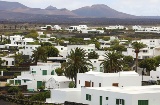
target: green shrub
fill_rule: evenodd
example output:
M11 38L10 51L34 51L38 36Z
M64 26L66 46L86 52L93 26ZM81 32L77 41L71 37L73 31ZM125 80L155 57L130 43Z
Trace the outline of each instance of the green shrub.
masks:
M75 84L72 80L69 84L69 88L74 88L75 86Z
M20 91L19 87L15 86L13 86L8 89L8 93L18 93Z

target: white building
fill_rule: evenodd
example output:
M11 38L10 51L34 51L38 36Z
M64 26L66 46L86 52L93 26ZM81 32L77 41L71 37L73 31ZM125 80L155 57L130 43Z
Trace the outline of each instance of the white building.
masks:
M60 68L61 66L61 64L59 63L38 63L37 66L30 66L30 71L25 72L21 72L21 76L16 76L18 77L13 79L9 79L6 81L12 85L27 85L27 89L30 91L37 91L39 87L44 86L45 86L45 84L49 79L53 77L53 75L56 75L55 70L56 68ZM45 89L48 89L46 86Z
M77 31L81 31L89 29L88 28L88 26L86 25L81 25L77 26L70 26L67 30L70 32Z
M132 29L136 31L134 32L138 32L149 33L160 33L160 27L146 27L142 28L141 26L133 26Z
M67 51L69 55L72 48L73 50L78 47L79 48L81 48L85 50L87 54L88 53L95 51L96 47L95 49L95 44L91 44L87 45L68 45L67 47Z
M95 87L85 88L85 87L81 89L81 103L91 105L159 105L160 101L159 99L160 93L160 86L153 85L155 86L141 86L123 87L103 87L99 88Z
M138 41L136 42L140 42L147 45L148 46L142 49L140 49L140 53L138 55L138 59L143 59L152 57L157 56L160 54L160 49L159 51L160 43L160 39L140 39L142 40L138 40L132 41L132 43ZM128 46L127 51L123 52L124 55L129 55L133 57L134 58L136 58L136 55L133 48L132 48L130 44L129 47Z
M23 38L23 36L17 35L13 35L15 36L10 36L11 44L10 43L11 46L16 45L14 46L22 47L26 45L31 42L33 42L35 41L31 38Z
M81 33L92 33L99 34L103 34L104 32L104 30L91 29L86 29L88 30L83 29L85 30L81 30Z
M130 86L141 86L141 82L142 78L139 74L133 71L124 72L114 73L107 73L95 72L89 71L91 72L83 73L78 73L77 76L77 88L81 88L82 86L87 87L98 87L115 86L121 87Z
M62 76L53 76L47 81L46 82L45 86L49 91L49 89L53 89L64 88L68 88L69 84L72 80L67 78L68 77Z
M115 25L117 26L112 26L104 27L108 30L112 30L119 29L125 29L125 26L119 25Z
M56 103L60 104L58 103L62 104L66 101L73 102L81 103L82 102L81 99L81 89L79 88L80 89L76 88L65 88L63 89L52 89L51 92L51 98L46 99L46 103Z
M32 56L34 50L35 50L42 45L25 45L25 47L21 49L19 49L19 53L23 53L21 54L26 55Z
M3 66L14 66L14 64L15 62L13 57L9 57L5 56L7 57L1 57L1 59L5 61L2 65Z

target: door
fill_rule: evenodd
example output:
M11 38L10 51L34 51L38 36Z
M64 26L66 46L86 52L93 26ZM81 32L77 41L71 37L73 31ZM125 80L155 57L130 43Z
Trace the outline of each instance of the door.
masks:
M100 96L100 105L102 105L102 96Z
M42 81L37 81L37 89L39 89L42 85Z

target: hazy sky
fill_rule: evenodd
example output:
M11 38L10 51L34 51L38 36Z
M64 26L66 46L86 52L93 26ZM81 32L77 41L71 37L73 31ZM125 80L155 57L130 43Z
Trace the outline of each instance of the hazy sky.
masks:
M3 0L1 1L6 1L19 2L29 7L40 8L45 8L50 5L51 5L58 8L66 8L70 10L72 10L81 7L86 6L90 6L94 4L105 4L109 6L114 9L119 10L117 11L128 13L134 15L141 15L156 16L160 16L160 0Z

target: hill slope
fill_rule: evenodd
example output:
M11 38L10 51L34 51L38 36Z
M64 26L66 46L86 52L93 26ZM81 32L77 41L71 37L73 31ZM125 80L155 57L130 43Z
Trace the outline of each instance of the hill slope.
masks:
M80 8L72 11L74 13L78 15L78 16L91 17L99 17L114 18L132 18L135 16L127 14L120 12L117 11L111 8L106 5L102 4L97 4L99 5L94 5Z
M17 2L12 2L0 1L0 10L10 10L18 8L28 8L28 7L24 5Z

